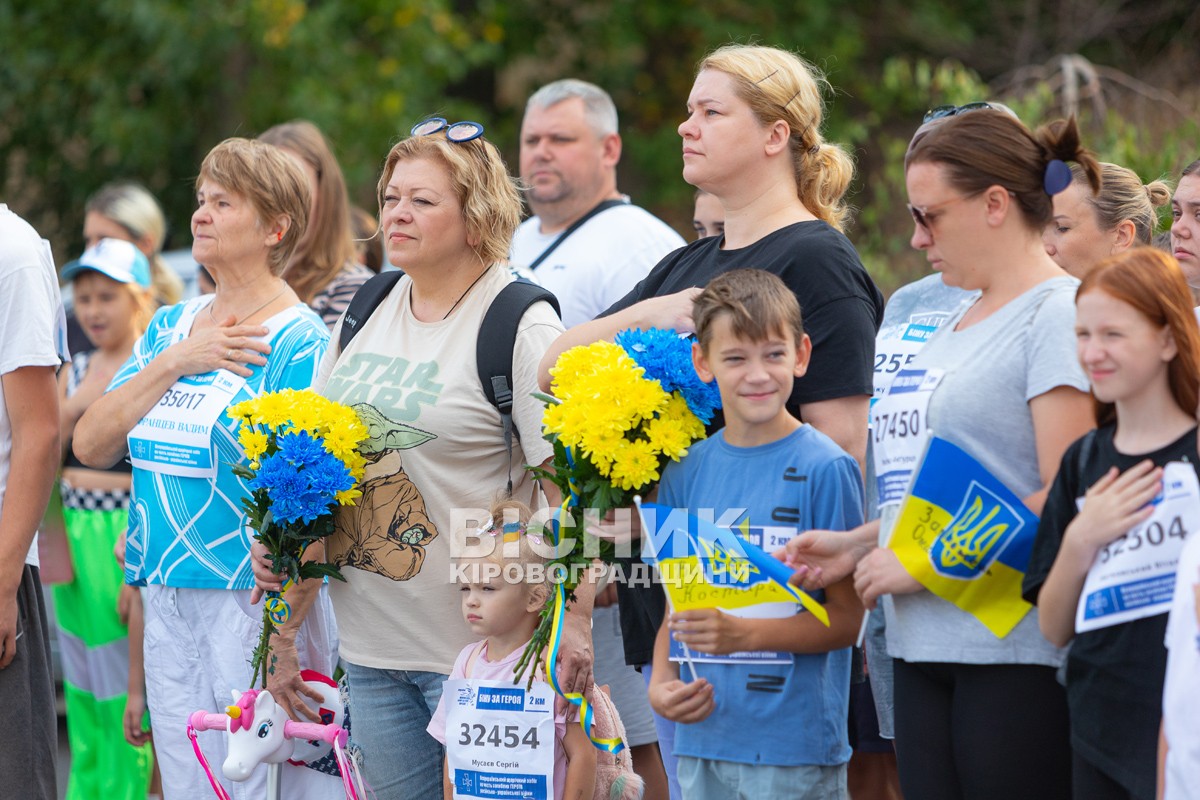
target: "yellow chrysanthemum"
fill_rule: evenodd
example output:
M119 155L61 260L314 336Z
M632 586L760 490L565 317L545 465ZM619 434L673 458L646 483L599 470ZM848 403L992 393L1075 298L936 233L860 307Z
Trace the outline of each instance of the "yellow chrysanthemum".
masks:
M351 453L355 453L360 444L366 437L366 427L358 424L349 426L343 425L333 425L324 433L324 445L326 450L344 463Z
M550 373L554 379L553 394L560 399L565 400L581 395L593 395L607 387L627 382L632 377L640 377L643 372L621 347L611 342L601 341L590 345L573 348L561 355Z
M643 379L627 387L627 393L622 404L640 421L653 418L658 413L665 409L670 398L657 381L650 381Z
M241 421L248 424L255 413L256 407L256 400L247 400L230 406L226 411L226 415L232 420L237 421Z
M346 467L350 471L351 475L357 479L361 479L365 470L366 460L356 451L351 451L338 458Z
M267 434L255 430L249 427L243 426L238 433L239 442L245 453L246 457L252 461L257 461L266 450L269 442L269 438Z
M606 476L617 455L617 451L625 440L623 436L609 432L596 432L591 435L585 436L581 444L581 449L585 456Z
M256 424L265 425L271 428L276 428L288 422L291 416L291 402L283 393L271 392L262 395L258 398L252 421Z
M317 436L322 435L324 426L319 409L301 399L297 399L293 404L291 414L291 426L293 430L304 431Z
M676 461L686 454L693 438L686 433L682 421L666 417L662 417L651 421L646 427L646 432L651 444L665 455Z
M362 496L362 492L356 488L350 488L352 489L337 492L335 496L338 503L343 506L350 505L355 505L355 501Z
M609 477L614 485L624 490L637 490L651 482L659 479L659 456L650 443L645 441L626 441L617 448Z
M686 402L678 393L672 393L662 416L678 421L682 426L683 432L693 440L704 438L706 432L704 425L696 415L691 411Z

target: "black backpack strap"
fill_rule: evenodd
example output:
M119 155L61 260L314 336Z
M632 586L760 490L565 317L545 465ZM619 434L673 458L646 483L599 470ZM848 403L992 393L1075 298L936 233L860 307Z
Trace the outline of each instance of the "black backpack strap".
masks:
M545 288L524 279L517 279L503 288L492 302L483 319L477 340L476 357L480 382L487 399L499 411L503 425L509 465L507 496L512 492L511 466L512 460L512 441L514 433L519 437L512 420L513 396L513 352L521 318L533 304L544 301L550 304L557 314L561 314L557 298Z
M349 343L403 275L401 270L383 272L374 276L360 286L351 300L343 317L339 340L339 351L344 351Z

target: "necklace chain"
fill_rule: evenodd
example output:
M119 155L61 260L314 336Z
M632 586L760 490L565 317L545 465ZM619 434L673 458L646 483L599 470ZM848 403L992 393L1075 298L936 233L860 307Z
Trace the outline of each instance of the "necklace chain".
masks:
M280 291L249 313L234 322L235 326L242 323L266 307L275 300L279 298L288 288L286 282L284 286ZM209 318L217 325L221 324L217 320L213 312L213 307L215 304L215 299L207 307Z
M485 269L477 276L452 305L443 317L443 321L447 319L457 306L466 296L470 291L482 278L490 270L486 266ZM413 306L413 286L410 282L410 306Z

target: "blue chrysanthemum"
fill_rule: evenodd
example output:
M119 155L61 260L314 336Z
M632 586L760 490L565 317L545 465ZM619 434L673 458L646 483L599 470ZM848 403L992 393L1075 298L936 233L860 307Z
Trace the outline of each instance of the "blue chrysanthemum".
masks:
M269 495L271 513L279 523L310 522L330 512L330 505L335 502L335 493L352 487L354 480L343 463L324 450L319 440L313 440L304 433L295 436L308 438L318 446L316 450L298 438L291 442L287 451L281 444L279 451L263 458L256 475L249 484L253 490L265 490Z
M305 473L312 489L322 495L326 502L333 502L337 492L352 488L354 480L349 470L340 460L330 454L326 453L325 457L305 469Z
M691 411L706 425L710 422L715 411L721 407L719 391L715 382L705 383L697 376L692 360L692 338L679 336L675 331L655 328L650 330L628 329L616 335L615 340L644 371L647 378L659 381L665 391L670 392L678 391L687 403Z
M322 458L328 455L321 440L313 437L308 432L300 431L286 433L277 438L278 453L295 466L307 466L315 464Z

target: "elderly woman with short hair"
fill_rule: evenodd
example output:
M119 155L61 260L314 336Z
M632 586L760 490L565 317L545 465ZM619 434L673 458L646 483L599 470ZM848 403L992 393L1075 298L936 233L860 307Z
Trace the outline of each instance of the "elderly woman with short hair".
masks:
M232 138L215 147L204 160L197 181L197 208L192 218L193 256L213 274L217 292L159 310L104 396L91 406L76 426L74 445L77 456L90 467L108 468L129 451L134 471L126 561L126 581L146 585L145 638L147 696L161 769L166 797L205 799L212 792L184 734L188 714L198 709L218 711L229 702L229 690L249 688L249 662L261 625L261 612L250 607L252 533L241 510L241 499L252 492L231 468L247 460L236 439L236 424L224 413L230 405L271 390L309 387L329 341L326 327L279 276L306 228L310 204L308 181L293 160L272 145ZM285 659L295 657L307 667L330 674L336 661L336 633L323 588L303 625L284 625L280 638L296 645L282 650ZM288 798L333 798L340 792L337 780L308 769L285 769L283 793ZM265 768L234 790L236 798L264 796ZM204 737L203 746L210 763L224 761L225 737ZM282 663L273 672L291 679L296 665Z

